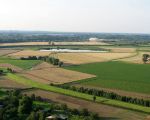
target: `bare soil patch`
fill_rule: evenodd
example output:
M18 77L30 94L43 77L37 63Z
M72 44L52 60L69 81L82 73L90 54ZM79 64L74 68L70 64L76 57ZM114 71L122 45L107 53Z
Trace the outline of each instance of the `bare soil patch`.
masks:
M81 109L82 108L87 108L89 111L97 113L104 119L107 120L117 120L115 119L120 120L144 120L148 115L146 114L132 111L119 108L109 106L101 104L99 104L92 102L83 100L76 98L71 97L59 94L46 91L38 90L33 90L35 91L29 91L24 93L30 95L35 94L37 96L41 96L43 98L49 99L56 102L66 104L70 107L73 108Z
M40 64L33 68L32 70L26 71L20 74L23 75L25 77L26 77L33 80L47 84L53 83L57 84L61 84L74 81L78 80L85 79L93 77L95 77L95 75L86 74L86 73L77 72L69 70L68 70L61 68L53 66L47 63L44 62Z
M16 82L3 77L0 77L0 88L14 89L22 89L29 88L29 87L22 84Z

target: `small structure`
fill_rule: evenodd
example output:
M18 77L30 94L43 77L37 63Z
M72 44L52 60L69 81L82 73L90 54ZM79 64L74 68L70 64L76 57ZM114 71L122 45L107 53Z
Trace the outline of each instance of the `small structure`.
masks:
M46 117L46 120L68 120L68 116L67 116L63 114L58 114L60 115L53 115Z
M97 38L89 38L89 42L96 42L100 39Z

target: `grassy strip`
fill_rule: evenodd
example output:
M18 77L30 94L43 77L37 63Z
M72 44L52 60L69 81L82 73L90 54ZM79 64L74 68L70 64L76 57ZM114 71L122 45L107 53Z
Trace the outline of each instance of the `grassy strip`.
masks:
M33 105L36 106L41 106L45 108L49 108L50 104L46 102L34 101L33 100Z
M49 91L58 93L70 96L79 98L84 99L90 101L94 100L93 99L93 96L91 95L86 94L73 91L60 88L59 88L52 86L51 86L37 82L31 80L15 74L8 73L7 76L8 78L20 83L31 86L32 87L34 87ZM109 99L101 97L97 97L97 98L96 102L108 105L124 108L133 110L147 113L150 113L150 108L148 107L141 106L133 104L123 102Z

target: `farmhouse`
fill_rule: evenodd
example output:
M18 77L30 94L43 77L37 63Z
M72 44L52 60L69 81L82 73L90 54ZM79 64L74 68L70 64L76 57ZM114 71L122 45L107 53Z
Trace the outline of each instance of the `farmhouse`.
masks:
M58 115L52 115L47 117L46 120L68 120L68 117L66 115L60 114Z

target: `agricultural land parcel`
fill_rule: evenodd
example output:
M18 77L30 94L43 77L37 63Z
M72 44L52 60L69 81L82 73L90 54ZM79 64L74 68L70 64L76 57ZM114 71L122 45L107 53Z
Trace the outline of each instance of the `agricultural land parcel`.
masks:
M73 66L65 67L68 69L78 71L85 73L93 74L97 76L97 77L90 79L78 81L77 83L84 85L99 87L100 87L123 90L128 91L141 93L145 93L149 94L150 92L150 79L149 81L150 75L150 65L148 64L133 64L121 62L117 62L113 61L112 62L108 62L96 63L86 64L78 66Z
M123 58L128 57L135 55L135 53L57 53L57 57L62 61L65 63L74 64L82 64L96 62L100 62L107 61L115 59ZM35 56L47 56L52 52L41 51L25 50L24 51L16 52L18 53L10 54L9 56L18 58L22 57Z
M53 83L57 84L61 84L69 82L72 82L78 80L90 78L95 77L95 75L88 74L74 71L68 70L54 66L49 64L45 62L42 63L32 68L32 70L24 71L21 73L20 74L27 78L34 80L38 82L44 83L47 84Z
M52 45L48 42L21 42L19 43L1 43L0 46L30 46L31 45L33 46L36 45L34 46L39 45ZM103 42L102 42L53 42L53 44L58 45L111 45Z

